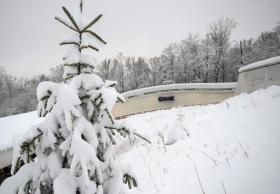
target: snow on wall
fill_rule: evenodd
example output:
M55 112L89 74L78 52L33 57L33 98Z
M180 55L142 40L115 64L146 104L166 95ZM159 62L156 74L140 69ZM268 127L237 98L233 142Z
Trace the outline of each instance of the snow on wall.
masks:
M265 60L254 63L243 67L239 69L238 84L237 82L236 90L235 90L237 94L244 92L251 92L261 88L265 88L272 85L280 85L280 56L275 57L271 58Z
M264 60L253 63L240 68L239 71L239 73L255 69L264 67L277 64L280 64L280 56L275 56L277 57L274 57Z
M151 93L176 90L220 90L234 90L236 85L236 83L182 83L180 84L176 84L162 85L150 87L142 88L126 92L122 94L125 98L127 98L135 96L143 95Z
M15 134L19 133L23 133L29 129L32 125L39 123L45 119L43 118L39 118L36 111L32 111L34 112L30 112L11 116L0 118L0 151L6 150L12 147L12 138Z

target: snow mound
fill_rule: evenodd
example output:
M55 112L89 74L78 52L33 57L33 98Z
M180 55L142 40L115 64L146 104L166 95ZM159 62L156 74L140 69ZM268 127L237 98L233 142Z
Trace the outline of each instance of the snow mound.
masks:
M216 194L231 193L246 194L250 193L259 194L267 193L274 194L279 193L280 189L279 181L280 177L280 153L278 149L280 145L280 86L272 86L266 89L261 89L250 94L242 94L215 105L184 107L158 111L131 116L123 120L128 124L134 126L137 131L152 139L151 145L138 140L131 149L125 141L117 149L121 161L132 165L139 181L139 187L134 189L129 193L151 194L155 193L166 194L199 193Z

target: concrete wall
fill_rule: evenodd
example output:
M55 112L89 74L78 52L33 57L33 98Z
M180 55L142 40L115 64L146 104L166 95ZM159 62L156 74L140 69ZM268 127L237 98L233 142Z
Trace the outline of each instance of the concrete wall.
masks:
M10 149L0 151L0 169L4 168L5 167L10 165L12 161L12 148L8 148Z
M113 114L116 118L123 117L133 114L156 110L164 109L181 106L202 105L220 102L230 97L234 96L235 90L235 84L231 84L226 87L222 88L211 88L207 87L198 89L192 88L194 89L183 89L176 91L160 91L136 96L132 96L126 100L125 104L118 102L113 109ZM166 101L160 102L158 97L168 97L170 96L174 96L174 101Z
M236 94L242 93L243 92L247 92L249 93L261 88L265 88L271 85L280 85L280 57L276 57L272 58L248 65L242 68L240 68L239 73L238 81L236 89Z

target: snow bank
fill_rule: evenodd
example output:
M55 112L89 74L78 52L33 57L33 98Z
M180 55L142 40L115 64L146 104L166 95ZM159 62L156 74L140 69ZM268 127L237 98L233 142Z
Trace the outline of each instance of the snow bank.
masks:
M131 116L125 119L126 123L134 126L137 131L151 138L153 142L151 146L140 141L131 149L127 148L125 142L117 149L122 162L132 164L140 186L129 193L151 194L155 193L166 194L198 193L217 194L231 193L246 194L250 193L259 194L267 193L276 194L280 191L279 181L280 177L280 153L278 149L280 145L280 124L279 120L280 110L280 86L272 86L266 89L261 89L251 94L243 94L229 99L219 104L213 105L187 107L164 110ZM177 139L172 144L163 146L163 142L168 142L169 133L175 129L186 134Z
M16 115L0 118L0 151L8 149L12 147L12 138L15 134L22 133L26 132L32 125L37 124L43 121L45 119L37 117L37 111L32 111L34 112L30 112L22 114Z
M275 56L277 57L274 57L264 60L253 63L240 68L239 71L239 73L250 70L264 67L277 64L280 64L280 56Z

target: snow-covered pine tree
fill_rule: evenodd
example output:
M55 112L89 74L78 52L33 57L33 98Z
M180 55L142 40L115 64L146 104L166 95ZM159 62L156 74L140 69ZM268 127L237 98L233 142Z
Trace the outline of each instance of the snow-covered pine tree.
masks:
M127 183L130 188L137 185L136 179L131 176L131 172L125 171L117 162L113 152L113 146L116 142L115 135L120 134L125 137L132 138L136 135L146 140L145 138L116 121L111 113L112 108L117 99L124 102L123 97L115 90L116 82L112 81L107 81L103 82L101 78L95 74L93 74L94 64L92 57L83 53L85 49L92 49L98 51L94 44L96 40L102 43L106 43L101 37L91 30L92 26L100 19L102 15L100 15L93 20L87 20L83 14L83 1L81 0L80 3L79 11L72 13L65 7L62 8L67 18L57 17L55 19L73 31L73 36L69 39L61 42L60 45L68 45L69 49L68 53L64 58L64 77L65 81L62 83L57 83L45 81L40 83L37 89L37 98L39 102L37 111L40 117L45 117L45 122L31 127L27 133L19 136L13 140L13 158L11 172L12 176L6 179L2 184L0 188L0 193L11 194L33 193L40 194L47 194L51 193L58 194L75 194L79 193L84 194L114 194L123 193L127 187L122 183Z

